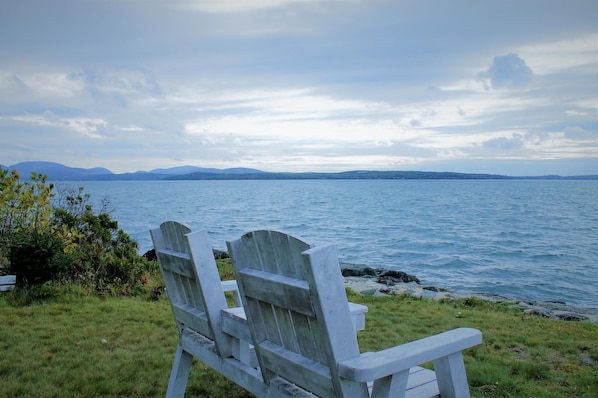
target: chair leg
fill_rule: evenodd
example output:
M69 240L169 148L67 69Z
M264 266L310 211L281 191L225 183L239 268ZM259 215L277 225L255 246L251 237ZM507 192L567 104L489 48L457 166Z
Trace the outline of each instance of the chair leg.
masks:
M178 345L176 352L166 394L166 398L183 398L184 396L188 379L191 368L193 356L189 353L185 351Z
M409 369L406 370L375 381L374 382L371 398L385 398L387 397L404 398L406 393L406 388L408 383L409 373Z
M466 374L462 353L458 352L436 360L434 362L434 367L437 377L438 385L441 397L462 398L469 398L470 394Z

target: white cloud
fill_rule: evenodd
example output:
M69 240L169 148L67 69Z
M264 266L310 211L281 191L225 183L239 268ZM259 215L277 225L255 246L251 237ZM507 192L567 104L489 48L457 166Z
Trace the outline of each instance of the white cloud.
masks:
M88 86L101 91L109 93L116 93L126 95L153 93L159 93L160 87L151 76L146 73L129 69L109 69L104 70L82 73L82 77L86 79Z
M595 75L598 69L598 33L585 34L574 39L553 41L539 44L534 44L518 47L516 51L524 57L528 65L533 69L535 74L540 75L549 75L574 70L576 74L578 73Z
M213 13L232 13L254 11L266 9L281 8L294 5L316 5L318 2L323 4L332 2L349 3L354 3L359 0L216 0L182 0L178 2L180 6L204 12Z
M60 100L66 98L72 98L82 93L85 87L84 83L80 77L75 74L67 72L56 72L46 71L32 72L14 73L4 70L0 70L0 93L5 93L5 95L11 95L11 98L4 98L3 101L10 100L27 95L36 98Z
M127 132L139 132L144 131L144 128L134 125L130 125L132 126L120 127L120 130Z
M1 119L10 120L21 123L61 129L67 129L88 137L95 138L106 138L101 132L108 124L105 120L98 118L89 118L85 117L75 118L71 118L59 117L51 113L47 112L40 115L26 115L6 117L0 118Z

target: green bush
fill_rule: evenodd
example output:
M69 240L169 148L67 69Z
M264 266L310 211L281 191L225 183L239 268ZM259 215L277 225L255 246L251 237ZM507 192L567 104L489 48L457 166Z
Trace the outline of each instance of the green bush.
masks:
M22 182L17 171L0 170L0 265L16 274L18 288L28 288L25 296L33 299L54 296L47 293L50 285L55 293L66 290L57 288L55 284L80 285L79 291L100 295L135 295L148 293L159 288L162 283L157 264L138 255L138 244L118 226L118 222L112 219L108 210L109 200L103 199L97 212L90 202L90 195L84 193L83 189L63 188L56 194L54 185L46 182L46 176L33 172L29 181ZM44 285L47 281L53 281L42 295L35 286Z
M10 262L9 271L17 276L17 286L22 286L42 284L47 281L59 278L69 272L73 259L74 258L64 252L64 242L57 236L46 231L37 232L35 231L18 231L13 234L8 245L8 258Z

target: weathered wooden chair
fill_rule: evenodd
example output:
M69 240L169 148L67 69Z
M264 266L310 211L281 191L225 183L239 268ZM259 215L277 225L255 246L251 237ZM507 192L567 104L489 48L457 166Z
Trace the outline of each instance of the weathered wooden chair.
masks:
M186 387L193 357L194 356L243 387L259 395L265 391L261 377L251 354L249 341L247 334L235 335L233 331L247 329L244 313L227 319L233 334L227 333L223 331L221 311L228 308L222 284L220 280L207 230L192 232L186 225L172 221L166 221L158 228L150 231L179 333L179 340L166 394L167 397L183 397ZM233 326L238 323L242 325Z
M179 333L179 340L166 395L168 397L183 397L185 391L193 356L197 358L244 388L259 396L269 395L270 388L263 381L251 342L251 337L247 323L245 311L242 307L228 307L224 291L236 291L236 281L220 281L207 231L203 230L192 232L189 227L174 221L164 222L159 228L150 231ZM353 329L363 329L366 306L352 304Z
M302 243L289 235L272 231L254 231L227 243L264 382L269 386L268 394L284 396L361 397L395 397L414 396L469 397L469 390L461 351L482 342L481 331L468 328L461 328L377 352L360 354L356 336L353 330L343 282L335 248L330 245L317 247L300 252L295 249ZM424 369L417 365L433 361L435 371Z

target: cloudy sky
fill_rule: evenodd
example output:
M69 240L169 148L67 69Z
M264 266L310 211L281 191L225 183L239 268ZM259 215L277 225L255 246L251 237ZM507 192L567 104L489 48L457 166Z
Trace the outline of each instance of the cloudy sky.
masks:
M470 1L390 0L22 0L0 2L0 164L8 165L31 160L53 161L76 167L106 167L116 173L184 165L224 168L249 167L270 171L420 170L493 173L517 175L562 174L598 174L598 4L597 0L536 0Z

